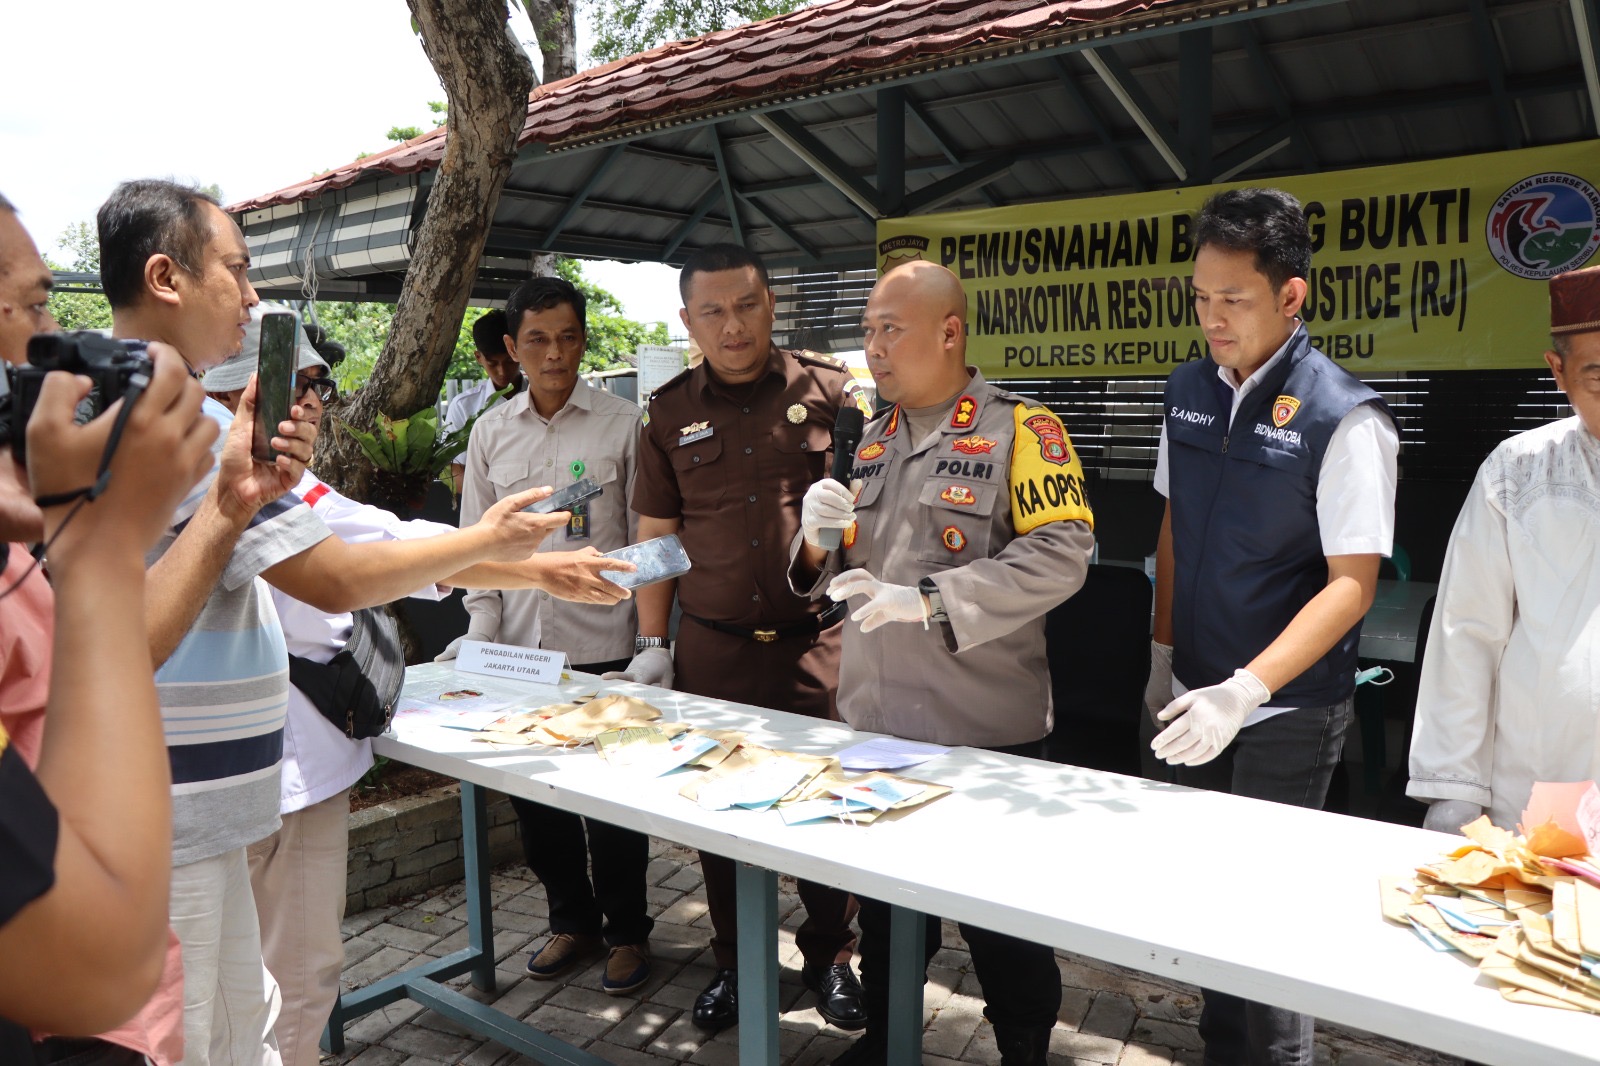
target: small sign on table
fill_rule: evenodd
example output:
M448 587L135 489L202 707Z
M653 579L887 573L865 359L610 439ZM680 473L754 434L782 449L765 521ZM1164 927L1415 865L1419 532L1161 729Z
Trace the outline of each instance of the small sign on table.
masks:
M455 665L456 670L504 677L541 684L560 685L565 659L564 652L477 641L464 641L460 647Z

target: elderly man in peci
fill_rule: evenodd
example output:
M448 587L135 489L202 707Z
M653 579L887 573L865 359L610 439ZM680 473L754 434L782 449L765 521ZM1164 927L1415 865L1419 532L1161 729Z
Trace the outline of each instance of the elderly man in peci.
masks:
M1407 793L1430 803L1425 827L1452 832L1486 812L1497 826L1514 830L1535 781L1584 781L1600 777L1600 266L1554 276L1549 282L1551 343L1543 357L1576 414L1505 440L1484 461L1464 504L1449 543L1419 686Z

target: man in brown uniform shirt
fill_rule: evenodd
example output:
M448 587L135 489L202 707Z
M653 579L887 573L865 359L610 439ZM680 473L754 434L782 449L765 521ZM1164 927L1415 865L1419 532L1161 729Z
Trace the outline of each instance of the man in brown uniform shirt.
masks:
M625 677L670 686L675 671L678 690L834 720L842 612L793 594L787 580L789 542L799 530L801 497L829 468L832 426L846 397L847 371L827 359L772 347L774 301L761 260L740 246L718 245L694 253L681 271L682 321L705 354L705 362L673 379L654 393L641 435L633 502L640 541L677 532L694 566L683 578L638 589L639 650ZM818 993L820 1014L841 1029L861 1029L860 986L850 966L856 940L850 926L857 904L847 892L801 880L798 890L808 915L796 934L806 985ZM715 1031L737 1021L735 866L730 859L701 852L718 974L694 1004L694 1024ZM674 658L665 649L674 594L684 611Z

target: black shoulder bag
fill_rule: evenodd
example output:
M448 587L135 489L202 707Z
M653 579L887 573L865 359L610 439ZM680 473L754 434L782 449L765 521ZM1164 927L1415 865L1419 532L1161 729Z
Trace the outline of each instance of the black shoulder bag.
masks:
M384 606L353 611L353 631L345 647L326 665L290 654L290 680L331 723L355 740L381 735L389 726L404 679L404 664L397 624Z

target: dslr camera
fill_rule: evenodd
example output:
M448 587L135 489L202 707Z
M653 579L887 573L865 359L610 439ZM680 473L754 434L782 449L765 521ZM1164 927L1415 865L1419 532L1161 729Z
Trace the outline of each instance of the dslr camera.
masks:
M47 373L58 370L88 377L94 382L90 393L77 410L79 423L94 419L134 388L136 398L149 384L155 368L146 354L147 341L110 339L94 331L35 334L28 342L27 365L5 367L10 393L0 399L0 442L9 441L16 462L25 462L26 429Z

